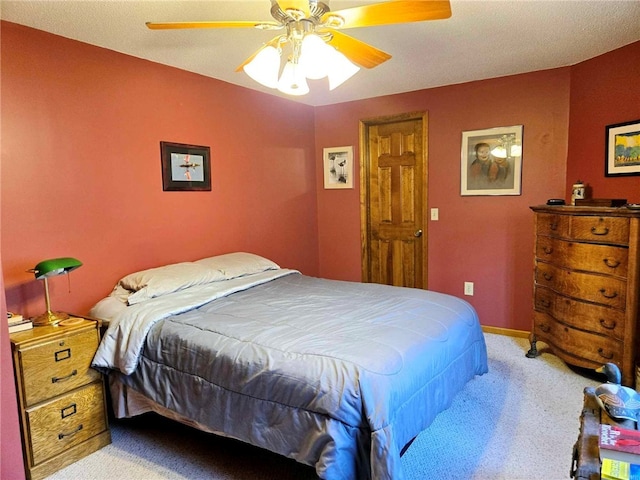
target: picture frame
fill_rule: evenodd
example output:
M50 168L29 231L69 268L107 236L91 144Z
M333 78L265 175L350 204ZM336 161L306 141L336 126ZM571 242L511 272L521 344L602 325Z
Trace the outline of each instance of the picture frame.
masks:
M164 191L211 191L210 147L160 141L163 187Z
M461 159L461 196L484 196L521 195L523 125L505 126L462 132Z
M353 146L343 146L341 147L331 147L323 149L324 189L353 189Z
M606 128L605 177L640 175L640 120L635 120L627 122L609 125Z

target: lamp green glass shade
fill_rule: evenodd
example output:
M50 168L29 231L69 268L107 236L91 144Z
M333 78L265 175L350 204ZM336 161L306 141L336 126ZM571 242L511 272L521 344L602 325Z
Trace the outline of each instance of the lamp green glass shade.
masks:
M82 266L82 262L74 258L66 257L53 259L45 260L37 264L31 271L35 274L35 278L44 280L45 296L47 311L41 315L33 319L33 324L37 326L56 325L62 320L69 318L68 314L61 312L51 312L47 278L55 276L66 274Z
M45 260L36 265L33 270L36 279L40 279L68 273L83 265L79 260L69 257L63 257L65 258L60 258Z

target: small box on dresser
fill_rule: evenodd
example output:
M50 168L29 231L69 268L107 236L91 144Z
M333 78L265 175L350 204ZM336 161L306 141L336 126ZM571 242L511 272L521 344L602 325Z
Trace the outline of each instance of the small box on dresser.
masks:
M99 322L73 317L66 325L37 327L10 335L14 363L25 467L27 478L34 480L43 478L110 443L111 439L108 424L104 381L101 374L90 366L100 338Z
M546 342L552 352L569 364L580 367L594 369L609 361L617 364L621 371L623 384L633 387L635 383L635 372L638 349L638 307L640 272L640 211L623 208L550 206L531 207L535 213L534 284L533 327L528 357L538 356L536 341Z

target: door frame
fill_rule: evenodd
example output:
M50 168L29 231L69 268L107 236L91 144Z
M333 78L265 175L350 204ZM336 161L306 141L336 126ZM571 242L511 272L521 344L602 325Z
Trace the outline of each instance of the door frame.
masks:
M370 247L369 243L370 233L369 229L370 205L370 192L369 185L370 171L369 130L371 126L418 119L422 120L422 126L423 178L422 198L418 199L424 205L423 216L423 229L422 256L423 260L422 277L423 288L427 290L428 282L428 219L427 215L428 209L427 201L428 195L428 141L427 137L428 127L428 114L425 110L370 118L359 120L359 137L360 167L359 171L360 179L361 252L361 276L363 282L370 282Z

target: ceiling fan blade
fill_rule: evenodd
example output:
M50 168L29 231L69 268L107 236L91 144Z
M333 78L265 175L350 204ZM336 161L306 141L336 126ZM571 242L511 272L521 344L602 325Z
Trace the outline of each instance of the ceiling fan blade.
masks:
M280 40L281 36L276 36L268 42L264 44L241 64L236 68L235 72L239 72L257 56L262 50L268 46L272 46L276 49Z
M322 18L322 23L326 23L328 27L341 28L349 28L375 26L449 18L451 14L450 0L432 0L404 1L400 0L374 4L327 12ZM340 25L341 21L338 18L338 24L331 20L337 16L344 18L344 23Z
M390 59L391 55L357 39L332 29L327 29L333 37L327 42L346 56L351 61L365 68L372 68L377 66Z
M264 29L277 28L281 28L282 26L275 22L253 21L202 21L200 22L146 22L146 26L150 29L154 30L177 29L192 29L231 28L260 28Z
M309 17L310 11L309 0L276 0L275 3L277 3L284 12L288 10L296 10L300 11L304 13L304 17Z

